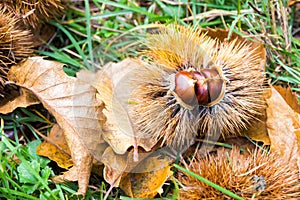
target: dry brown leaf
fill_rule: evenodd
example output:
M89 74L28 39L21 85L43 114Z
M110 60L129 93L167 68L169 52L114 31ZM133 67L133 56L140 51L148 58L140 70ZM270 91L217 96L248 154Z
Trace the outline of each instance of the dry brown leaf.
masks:
M300 113L300 104L299 104L297 95L290 89L292 88L284 88L280 86L274 86L274 87L280 94L284 99L289 106L295 111L298 113Z
M28 90L24 88L23 87L20 91L21 95L17 97L11 101L8 102L4 105L0 107L0 113L5 114L9 113L15 110L16 108L21 107L26 107L32 105L34 105L40 103L40 102L37 97Z
M162 187L165 182L172 174L170 160L167 158L148 157L135 168L134 171L139 172L144 172L142 173L130 173L123 177L120 183L120 187L128 196L136 198L153 198L157 193L162 194Z
M261 111L261 115L259 116L258 117L258 121L256 121L253 123L251 125L249 129L245 131L245 134L253 140L255 141L259 141L264 143L264 145L269 145L271 144L270 139L268 134L267 123L266 125L267 120L267 116L266 109L265 109ZM264 97L265 99L269 99L271 97L272 93L270 88L267 88L265 91Z
M47 157L51 160L55 161L58 165L60 167L66 169L70 168L73 164L70 154L70 150L64 136L63 131L57 124L52 127L52 128L49 135L48 136L44 142L38 146L37 150L37 154L43 156Z
M250 127L248 130L246 130L245 134L253 140L255 141L259 141L264 143L264 145L270 145L270 137L269 139L268 131L266 123L267 119L266 110L263 110L262 113L262 115L258 117L259 121L254 122Z
M118 187L120 181L123 173L125 172L127 165L127 161L128 153L126 153L122 155L118 155L113 151L112 147L108 147L104 152L103 154L102 161L105 166L105 168L104 166L103 176L106 182L113 186Z
M288 160L292 163L297 164L299 159L300 129L300 115L293 110L288 104L285 100L275 88L272 88L272 95L270 99L267 99L267 121L268 133L270 137L271 145L271 151L275 152L279 152L282 157Z
M102 152L98 151L104 142L101 136L100 121L99 114L100 116L102 107L96 102L96 90L89 84L72 77L66 75L62 68L64 64L57 62L44 60L42 57L33 57L11 68L8 74L8 79L12 82L19 86L30 90L42 103L47 110L56 118L57 122L64 131L65 138L71 151L71 155L74 165L69 171L62 175L55 178L54 180L59 182L64 181L73 181L78 180L79 189L77 193L85 195L87 188L92 165L93 155L96 159L100 159Z
M125 154L116 154L110 145L104 152L102 156L102 162L105 166L104 167L103 176L106 181L107 182L111 185L115 187L118 187L122 176L123 178L127 173L132 173L136 166L153 153L151 152L147 152L140 150L139 153L139 160L137 161L134 160L133 151L126 152ZM153 151L155 150L154 148ZM154 167L153 170L155 169Z
M266 109L265 109L261 111L261 115L256 117L258 118L258 120L251 124L249 128L250 129L245 130L245 135L246 135L252 139L252 140L262 142L265 144L263 145L269 145L271 144L270 139L268 134L267 123L266 125L267 120L267 116ZM271 88L266 88L264 94L264 98L265 100L270 98L272 94Z
M103 67L103 69L98 73L95 86L98 91L98 98L106 104L103 112L107 119L103 127L103 137L105 141L109 143L109 144L117 154L123 154L131 147L137 148L139 146L148 151L158 142L151 138L145 138L137 133L136 132L131 122L131 119L128 113L130 109L130 94L134 89L135 85L130 82L130 78L134 78L133 73L137 73L140 72L140 61L128 58L119 63L110 63Z

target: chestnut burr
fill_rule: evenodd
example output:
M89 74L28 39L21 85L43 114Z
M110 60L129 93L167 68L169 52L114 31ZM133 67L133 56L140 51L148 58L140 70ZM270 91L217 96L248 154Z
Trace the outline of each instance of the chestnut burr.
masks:
M261 57L258 52L253 49L249 43L235 39L230 41L223 41L207 36L205 32L199 29L177 25L169 25L156 34L149 35L146 42L148 50L144 52L145 58L141 67L141 73L134 78L134 84L138 86L131 98L136 102L134 106L134 121L139 132L153 138L162 139L162 144L180 148L192 144L196 135L222 136L237 135L242 133L256 117L265 106L263 95L265 80L265 73L261 66Z

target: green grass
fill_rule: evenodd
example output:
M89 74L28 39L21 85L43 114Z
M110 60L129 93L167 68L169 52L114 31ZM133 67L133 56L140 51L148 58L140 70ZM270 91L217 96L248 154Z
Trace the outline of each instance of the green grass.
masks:
M20 141L18 135L16 141L13 141L4 136L3 131L5 129L7 130L11 126L4 127L4 121L2 118L1 123L0 135L1 137L0 145L1 147L1 169L0 174L1 178L0 185L0 190L1 192L0 197L10 199L34 199L50 197L54 199L59 199L57 195L59 194L61 195L63 194L61 190L58 185L54 190L49 188L51 184L48 181L48 180L52 172L49 166L46 165L51 161L36 155L35 151L36 147L42 142L38 139L34 140L26 144L26 146L22 145ZM29 116L23 118L20 120L16 121L13 127L16 133L19 122L25 124L33 120L37 119L37 116Z
M32 124L38 126L40 130L44 132L52 126L52 122L50 121L35 110L27 109L18 109L13 114L5 116L1 115L0 132L1 139L0 144L0 199L22 199L26 200L51 199L56 200L79 199L75 196L71 196L78 190L78 186L74 183L54 184L51 180L51 176L55 176L53 169L49 166L50 160L36 154L36 147L42 142L39 137L34 131ZM89 190L86 196L86 199L100 199L106 189L103 181L103 183L99 190L95 191ZM9 139L6 134L11 131L14 133L14 140Z
M265 44L268 52L268 61L267 74L272 79L272 84L289 85L295 91L299 91L300 61L300 43L298 39L292 37L291 30L293 23L299 23L299 19L293 18L295 14L296 10L292 8L290 13L284 12L287 1L279 1L280 8L278 8L268 0L260 1L257 5L252 1L207 1L199 3L196 1L181 1L182 4L172 5L160 0L153 0L153 3L147 7L140 6L134 1L122 1L94 0L89 3L85 1L84 6L69 9L64 20L51 23L58 28L56 42L63 41L68 44L59 47L54 43L48 45L50 50L38 52L69 65L70 74L74 74L79 69L85 68L93 71L110 61L118 62L126 57L130 56L134 57L138 55L138 50L143 47L137 42L149 32L148 28L153 28L153 25L159 23L177 23L185 25L192 24L197 24L201 27L220 28L226 28L233 32L241 34L241 29L254 37L259 41ZM282 15L287 18L278 19L271 14L273 13ZM209 17L205 17L205 13L209 13L215 11ZM95 11L90 12L90 3ZM225 12L230 13L222 17L221 13ZM194 19L187 18L194 15Z
M206 0L200 3L196 0L182 1L172 4L162 0L153 0L151 5L145 6L139 6L136 1L117 0L113 1L105 0L93 0L70 6L63 19L50 22L56 30L56 37L39 50L39 54L66 64L65 71L70 75L75 75L78 70L83 69L95 71L109 61L118 62L127 57L136 57L143 46L138 41L145 38L146 34L159 24L178 23L183 25L196 24L204 28L226 28L235 33L242 34L241 30L246 31L262 43L264 43L268 54L267 74L272 84L277 85L290 86L293 91L300 93L300 41L291 35L293 24L300 24L300 19L294 17L296 13L295 8L290 8L291 12L287 13L283 11L287 5L287 1L278 1L278 8L268 0L263 0L256 4L252 1L244 1ZM0 116L2 120L1 131L2 139L0 143L1 152L0 187L0 198L13 199L78 199L73 196L77 189L76 183L54 184L49 177L55 175L54 171L49 165L49 160L37 156L33 150L41 141L33 129L38 121L41 124L39 128L44 132L53 124L47 117L42 117L35 111L30 109L19 109L12 114ZM95 186L101 189L97 190L89 189L86 199L104 199L103 191L110 187L103 182L97 181ZM16 139L13 141L3 136L3 131L12 130ZM170 194L164 194L163 199L174 199L172 192L176 193L176 186L170 190ZM18 133L23 134L26 142L18 140ZM117 190L117 193L121 199L129 199ZM25 125L29 130L29 134L21 130ZM276 18L278 13L287 18ZM117 196L110 196L109 199L115 199ZM207 13L211 13L209 17L205 17ZM26 170L29 176L22 172Z

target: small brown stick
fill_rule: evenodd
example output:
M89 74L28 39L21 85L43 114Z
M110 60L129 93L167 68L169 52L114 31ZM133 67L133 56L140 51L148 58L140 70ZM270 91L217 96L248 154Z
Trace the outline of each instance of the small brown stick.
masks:
M251 2L248 2L248 4L254 11L263 16L266 17L266 14L257 9Z
M38 129L33 128L34 131L47 142L53 145L58 148L58 149L62 151L68 155L71 156L69 152L68 152L64 149L62 148L49 138L44 135L37 130Z

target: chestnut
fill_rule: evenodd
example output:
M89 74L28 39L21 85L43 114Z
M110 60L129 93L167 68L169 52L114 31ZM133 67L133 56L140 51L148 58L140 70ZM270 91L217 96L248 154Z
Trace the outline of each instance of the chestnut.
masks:
M177 72L175 76L175 87L174 91L179 99L186 104L193 107L197 104L203 106L212 106L218 103L224 97L225 91L225 81L219 69L215 67L211 68L207 68L199 71L192 71L194 70L187 71L185 70Z
M187 71L179 71L175 76L175 92L180 99L185 103L189 105L195 105L197 102L197 98L195 94L195 84L197 81L196 79L195 81L193 74Z

